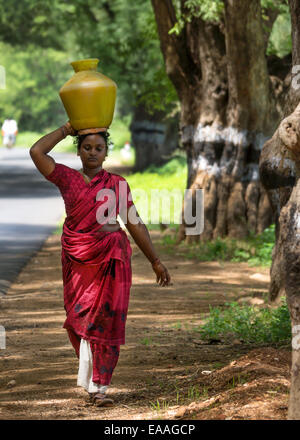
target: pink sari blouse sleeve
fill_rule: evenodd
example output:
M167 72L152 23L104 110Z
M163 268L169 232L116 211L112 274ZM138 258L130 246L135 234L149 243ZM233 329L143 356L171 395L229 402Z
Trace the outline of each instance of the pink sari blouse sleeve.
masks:
M63 164L55 163L55 167L53 171L47 176L45 176L47 180L48 180L56 185L60 190L64 190L69 184L69 182L68 175L71 169Z

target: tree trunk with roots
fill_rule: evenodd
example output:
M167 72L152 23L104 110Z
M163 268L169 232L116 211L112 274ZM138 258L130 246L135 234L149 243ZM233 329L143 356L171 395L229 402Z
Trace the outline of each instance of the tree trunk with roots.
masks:
M158 166L163 164L169 160L172 154L178 146L178 118L166 118L165 113L156 111L152 114L148 113L143 105L139 105L135 110L132 123L130 127L133 147L134 146L136 155L134 171L142 171L150 165L154 165Z
M279 118L275 99L276 91L281 80L269 77L265 52L268 33L262 29L260 0L252 0L248 2L225 0L225 18L221 23L209 23L198 17L194 17L186 22L180 34L168 33L177 21L172 0L152 0L158 31L167 72L177 91L181 106L181 116L180 120L182 143L187 153L188 167L188 177L187 188L192 188L192 194L199 188L204 189L204 232L199 236L187 236L188 241L206 240L226 236L238 238L246 236L251 231L259 233L272 223L273 215L267 193L259 180L258 164L261 148L267 138L273 133ZM186 224L181 224L178 241L185 238ZM187 13L185 0L181 0L181 11L183 15ZM269 21L275 21L273 15Z
M269 198L275 214L276 228L276 241L273 251L271 272L270 295L273 301L285 292L291 317L292 331L293 338L292 343L293 350L292 355L291 386L288 419L300 420L300 346L299 342L300 326L300 212L300 106L300 87L295 77L291 84L284 112L286 116L282 121L271 139L264 145L260 160L260 170L261 180L268 192ZM293 50L292 56L293 66L300 65L300 0L289 0L292 23L292 34Z

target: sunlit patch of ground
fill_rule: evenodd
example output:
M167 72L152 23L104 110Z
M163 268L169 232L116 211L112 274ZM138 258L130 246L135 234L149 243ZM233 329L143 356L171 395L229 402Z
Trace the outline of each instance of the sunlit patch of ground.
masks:
M187 261L175 254L166 253L159 243L160 231L151 231L152 238L162 260L171 274L173 285L167 288L159 288L155 282L155 276L149 263L131 240L133 251L133 283L127 323L126 345L121 347L119 362L115 371L109 393L114 398L115 406L111 408L96 408L89 403L86 392L76 386L78 361L62 326L65 320L60 263L60 236L51 236L42 249L25 268L0 304L1 323L7 329L7 349L0 351L0 419L151 419L155 418L244 419L277 419L286 418L289 386L290 352L288 347L284 350L267 347L259 348L242 344L206 344L201 341L197 329L210 305L220 306L229 300L240 300L244 298L261 297L267 293L269 269L251 268L245 263L227 263Z

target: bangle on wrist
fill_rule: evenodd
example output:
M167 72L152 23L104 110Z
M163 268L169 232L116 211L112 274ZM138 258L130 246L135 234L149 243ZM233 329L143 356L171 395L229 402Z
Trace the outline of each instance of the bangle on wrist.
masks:
M64 139L67 135L67 130L65 126L63 126L65 125L61 126L61 128L63 135Z
M156 258L151 262L152 266L158 263L160 263L160 259L158 257Z

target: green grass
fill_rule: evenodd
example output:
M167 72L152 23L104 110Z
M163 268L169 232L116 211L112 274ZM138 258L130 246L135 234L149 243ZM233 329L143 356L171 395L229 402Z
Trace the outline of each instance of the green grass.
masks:
M231 339L237 338L241 339L246 343L275 343L289 341L291 338L291 325L289 312L284 296L281 300L281 305L276 308L271 308L267 306L260 308L256 306L244 305L240 305L236 302L226 303L225 308L215 307L210 307L209 315L205 319L205 323L197 329L203 339Z
M181 211L183 194L186 187L187 173L187 168L184 157L177 155L171 159L168 163L161 167L150 166L146 171L135 173L126 177L131 189L133 199L140 215L145 224L154 229L159 228L159 222L165 223L171 226L178 224L179 218ZM164 201L164 193L168 197Z
M43 136L48 132L41 133L37 132L30 132L26 131L28 132L21 132L17 135L16 142L16 147L22 148L26 148L28 149ZM71 137L67 137L56 145L54 149L55 152L65 153L74 152L76 151L74 146L73 144L73 140ZM51 132L53 130L49 130L48 133Z
M229 382L228 387L229 388L234 388L239 385L243 385L245 382L246 384L249 379L249 376L247 374L245 375L238 374L236 378L236 376L233 376L231 381Z
M28 132L21 132L17 135L16 140L16 147L20 147L29 148L42 136L42 134L37 132L32 132L26 131Z
M176 395L175 399L176 405L181 405L186 404L191 401L199 400L203 400L207 399L208 395L208 388L205 386L201 387L200 385L190 385L186 391L178 389L176 385L175 388Z
M244 239L217 238L214 240L187 245L188 244L182 243L176 247L177 251L182 250L182 254L187 258L195 258L201 261L221 261L246 262L251 266L257 266L268 267L271 265L272 257L272 251L275 241L275 225L273 224L262 233L257 235L250 233L249 236ZM162 237L161 242L172 251L174 249L176 238L167 234L166 236Z
M172 325L172 327L176 329L177 329L177 330L182 328L182 323L180 322L178 322Z
M16 147L22 148L26 148L28 149L43 136L48 133L47 132L43 133L35 132L21 132L17 135L16 142ZM75 152L75 148L73 144L73 140L71 137L67 137L56 145L54 149L54 151L58 152L63 153ZM51 130L47 131L51 133Z
M191 385L193 386L189 386L188 391L188 399L191 400L198 400L201 396L201 391L200 386L199 386Z
M215 369L219 369L223 367L224 365L224 363L218 362L214 362L211 366L211 368Z
M63 226L65 219L65 215L63 215L57 226L57 227L53 233L53 234L57 234L61 235L62 234Z
M150 402L150 408L154 411L161 412L159 411L164 411L168 410L169 406L169 402L165 401L160 402L157 398L157 401L155 402Z
M148 346L153 345L153 342L151 338L145 337L143 338L139 341L142 345Z

